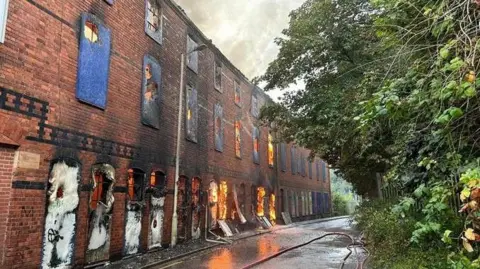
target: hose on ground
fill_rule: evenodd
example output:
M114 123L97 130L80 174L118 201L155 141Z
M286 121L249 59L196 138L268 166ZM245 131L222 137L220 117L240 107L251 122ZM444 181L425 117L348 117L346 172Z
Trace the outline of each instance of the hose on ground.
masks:
M326 237L335 235L348 237L351 241L351 244L348 245L347 248L349 252L343 260L342 265L341 263L340 269L344 268L345 263L352 253L352 249L353 249L357 258L356 269L363 269L365 263L368 258L369 254L368 250L364 246L364 242L360 239L361 240L356 240L348 234L339 232L330 232L332 233L327 233L319 237L313 239L307 242L284 249L274 254L252 263L242 268L243 269L249 269L259 265L279 256L285 253L307 245L322 239ZM358 257L357 248L360 248L366 252L367 256L360 262ZM359 237L362 238L362 236Z

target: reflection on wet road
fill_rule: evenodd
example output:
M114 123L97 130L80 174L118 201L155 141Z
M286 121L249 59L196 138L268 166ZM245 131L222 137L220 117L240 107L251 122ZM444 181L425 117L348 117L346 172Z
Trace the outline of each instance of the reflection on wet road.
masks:
M167 264L160 265L155 269L178 269L182 268L209 269L231 269L241 268L256 261L271 255L283 249L309 241L326 233L335 231L340 232L345 232L354 235L358 235L350 226L348 219L341 219L318 223L313 223L306 225L298 225L292 228L278 230L271 233L238 241L231 245L229 245L206 252ZM346 247L350 241L346 238L335 236L331 236L315 242L298 249L288 252L257 267L258 268L273 268L277 269L286 268L339 268L343 259L348 253ZM355 258L353 254L351 258L344 269L355 268Z

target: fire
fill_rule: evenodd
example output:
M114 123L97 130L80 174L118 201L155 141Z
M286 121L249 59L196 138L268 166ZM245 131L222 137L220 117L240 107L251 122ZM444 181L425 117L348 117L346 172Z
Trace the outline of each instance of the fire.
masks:
M268 137L268 164L271 166L275 165L274 164L274 153L273 138L271 134L269 134Z
M264 187L258 187L257 190L257 216L259 216L261 217L265 215L264 210L264 205L263 201L266 194Z
M225 220L227 217L227 193L228 189L226 181L221 181L219 187L218 206L219 214L218 219L223 220Z
M275 200L275 194L272 193L270 196L269 203L269 215L271 224L274 225L276 224L276 217Z

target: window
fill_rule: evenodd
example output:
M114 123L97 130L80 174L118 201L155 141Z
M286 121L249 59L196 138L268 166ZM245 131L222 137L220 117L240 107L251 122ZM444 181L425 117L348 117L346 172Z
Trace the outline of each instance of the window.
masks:
M9 0L0 0L0 43L4 43L6 30L7 17L8 11Z
M161 12L160 5L158 0L146 0L146 10L145 27L145 31L150 37L156 41L156 42L161 43L162 39L162 25Z
M91 105L102 109L106 108L110 62L111 36L111 31L98 18L91 14L83 13L81 17L81 27L79 36L80 40L78 58L77 80L76 87L76 96L78 100Z
M236 105L240 107L241 105L241 93L240 82L236 80L234 82L234 101Z
M313 174L312 167L312 162L308 161L308 167L309 179L312 179L312 172Z
M214 120L215 146L215 150L220 151L218 152L223 152L224 137L223 128L223 107L219 104L215 104L214 111Z
M215 62L214 69L214 85L215 89L221 92L222 92L222 67L221 63L217 62Z
M323 181L326 181L326 164L323 160L322 162L322 177Z
M128 190L128 196L130 201L142 201L143 199L143 194L145 178L145 174L142 170L138 169L129 169L128 172L128 180L127 184Z
M271 167L275 166L274 165L274 153L273 138L271 134L268 134L268 165Z
M240 119L237 119L235 122L235 155L237 158L241 158L241 123Z
M259 156L259 130L256 126L255 128L254 126L252 134L253 144L253 159L254 163L258 164L260 163Z
M198 44L189 36L187 36L187 61L187 65L190 69L196 73L198 73L198 51L194 51Z
M160 128L160 109L161 87L161 68L159 64L155 58L149 55L145 55L143 61L143 73L142 94L142 98L141 119L142 123L151 127L158 129Z
M296 153L296 149L293 145L291 148L291 169L292 175L295 175L297 170L296 167L297 169L296 159L295 161Z
M197 90L190 85L187 85L186 100L187 98L186 115L186 128L187 134L186 138L191 141L193 142L197 142L198 115L197 94Z
M280 159L281 171L285 172L286 170L286 145L285 143L281 143L280 146Z
M320 181L320 163L317 159L316 161L316 177L317 181Z
M259 113L258 108L258 100L256 95L255 92L252 96L251 111L252 116L256 118L257 118Z

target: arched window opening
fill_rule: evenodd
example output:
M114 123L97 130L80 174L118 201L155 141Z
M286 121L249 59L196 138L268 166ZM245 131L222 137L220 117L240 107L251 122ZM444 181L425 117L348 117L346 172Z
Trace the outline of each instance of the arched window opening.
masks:
M256 209L257 216L261 217L265 215L264 206L264 200L266 193L265 188L263 187L258 187L257 190L257 211Z
M144 195L143 196L144 192L143 193L145 181L145 172L139 169L134 168L128 170L128 180L127 184L128 190L128 196L130 201L143 201Z
M276 223L276 206L275 208L276 197L274 193L272 192L269 197L269 218L272 225L275 225Z

